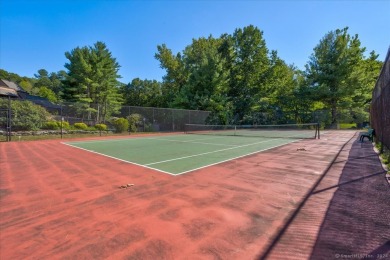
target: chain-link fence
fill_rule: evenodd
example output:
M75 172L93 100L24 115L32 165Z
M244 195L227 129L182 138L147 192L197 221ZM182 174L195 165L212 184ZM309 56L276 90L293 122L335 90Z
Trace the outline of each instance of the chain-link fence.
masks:
M94 107L89 105L78 103L66 103L59 105L51 105L49 108L34 104L28 101L0 99L0 141L8 141L8 137L11 137L10 128L12 126L12 135L32 135L81 133L86 132L90 133L94 131L101 133L101 129L95 126L103 124L107 127L104 131L108 131L117 132L118 128L115 121L121 118L129 122L127 129L128 132L165 132L184 131L185 124L206 124L210 113L209 111L190 110L147 107L125 106L120 107L107 113L104 111L104 107L98 105Z
M204 124L210 113L209 111L188 110L180 109L161 108L149 107L125 106L120 107L116 112L112 113L109 117L105 116L101 116L103 110L101 106L96 106L96 109L84 108L79 104L73 103L68 103L61 106L62 111L59 112L58 116L62 116L63 120L72 124L77 122L81 122L91 126L101 123L105 124L111 128L113 127L113 121L117 118L123 118L127 119L134 118L134 121L137 131L148 132L175 131L184 131L184 125L190 123L197 123Z
M130 123L125 131L134 132L163 132L184 131L185 124L216 124L213 121L215 115L208 111L163 108L147 107L125 106L108 106L94 105L82 103L64 103L60 105L49 104L51 106L37 105L27 101L0 99L0 138L6 139L7 130L11 128L14 135L29 135L52 134L66 134L99 131L100 135L102 130L96 126L103 123L107 128L102 131L117 131L116 120L121 118ZM270 109L265 112L256 112L246 116L243 120L238 121L233 118L229 120L230 124L243 125L264 125L287 124L320 123L321 128L326 128L331 124L332 118L329 110L304 111L293 111L288 112L277 109ZM343 110L339 109L337 116L337 121L341 123L346 123L361 122L353 125L357 128L361 128L363 122L368 121L368 112L362 113L350 110Z
M332 115L330 110L324 110L288 112L276 109L275 110L266 112L257 112L246 116L243 121L229 120L233 124L239 124L268 125L291 124L319 123L322 128L329 128L334 127L332 124ZM362 109L338 109L336 116L336 121L340 123L335 127L340 128L344 125L348 125L352 128L361 128L368 124L369 118L369 112Z
M384 146L390 151L390 49L389 47L388 52L373 92L372 99L370 115L371 115L371 126L375 131L377 140L382 144L382 153Z
M120 110L119 117L128 118L135 115L139 115L140 120L138 122L137 127L142 131L184 131L184 124L205 124L210 112L208 111L191 110L177 109L161 108L147 107L123 106Z
M7 108L0 108L0 141L9 141L10 135L10 120L9 116L10 114L10 110Z

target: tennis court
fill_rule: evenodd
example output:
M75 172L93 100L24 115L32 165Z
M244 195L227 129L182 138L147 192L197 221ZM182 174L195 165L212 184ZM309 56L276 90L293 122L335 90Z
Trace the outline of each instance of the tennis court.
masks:
M199 134L161 134L118 139L104 137L82 142L67 140L72 146L62 144L57 140L0 143L0 164L2 171L0 186L1 204L0 216L1 242L0 259L48 258L78 259L261 259L268 251L272 260L274 251L271 246L290 249L275 252L279 255L284 254L310 257L328 203L321 200L326 192L333 193L336 189L326 189L338 183L340 174L331 175L333 182L325 182L321 188L326 191L314 195L322 201L310 205L311 214L299 219L300 228L292 233L286 230L286 240L291 242L279 244L278 231L290 226L288 219L297 210L319 180L324 176L327 168L347 142L358 136L355 131L333 131L321 132L321 140L306 139L303 130L287 136L287 131L258 131L267 133L269 137L255 137L239 136L239 131L229 130L213 131L203 129ZM164 169L159 165L146 165L153 162L212 152L206 156L192 156L207 159L221 153L216 150L228 149L233 150L244 150L242 158L200 169L193 173L174 176L146 168ZM119 149L134 150L127 158L147 166L141 167L73 147L75 144L90 149L109 149L110 154L118 156L125 153ZM245 157L250 152L277 145L281 146ZM345 161L343 156L336 165L340 169ZM170 173L183 173L183 169L174 170L171 165ZM257 130L247 129L253 136ZM200 159L196 167L204 165ZM239 154L230 154L228 159ZM227 134L237 134L234 136L223 136Z
M316 138L318 134L318 130L315 124L300 125L256 126L233 126L187 125L186 130L186 134L181 134L151 137L144 137L110 140L67 142L63 144L91 152L162 172L174 175L182 174L202 168L270 149L308 138Z

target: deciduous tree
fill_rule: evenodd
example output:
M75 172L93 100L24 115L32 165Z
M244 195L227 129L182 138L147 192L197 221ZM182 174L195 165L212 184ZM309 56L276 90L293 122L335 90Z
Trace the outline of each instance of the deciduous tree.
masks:
M120 88L120 92L123 96L124 100L124 104L132 106L158 107L162 106L162 90L161 83L155 80L143 80L136 78L126 85L124 85Z
M226 67L229 72L229 90L228 95L233 105L233 112L236 123L244 123L244 116L250 114L256 106L257 99L260 93L267 91L266 76L270 66L269 62L268 51L265 41L263 37L263 32L251 25L240 29L236 29L233 35L223 35L222 38L225 41L221 47L222 55L226 61Z

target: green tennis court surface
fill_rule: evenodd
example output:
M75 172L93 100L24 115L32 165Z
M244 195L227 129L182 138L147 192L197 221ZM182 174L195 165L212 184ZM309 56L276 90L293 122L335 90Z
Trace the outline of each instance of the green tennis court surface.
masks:
M67 142L65 144L109 157L145 167L173 175L181 174L212 165L262 151L300 140L296 138L271 138L257 137L235 136L215 136L191 134L179 134L173 135L159 136L136 138L89 141Z

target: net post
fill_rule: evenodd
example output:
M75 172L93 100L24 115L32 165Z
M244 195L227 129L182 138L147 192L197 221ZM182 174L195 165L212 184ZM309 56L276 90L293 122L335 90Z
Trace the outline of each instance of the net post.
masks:
M317 138L320 139L320 125L321 124L317 123Z

